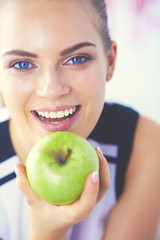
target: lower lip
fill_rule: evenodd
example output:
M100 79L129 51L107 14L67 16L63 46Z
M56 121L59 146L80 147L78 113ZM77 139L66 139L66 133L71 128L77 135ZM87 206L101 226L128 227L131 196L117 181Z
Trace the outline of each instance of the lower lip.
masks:
M37 117L34 113L32 113L34 117L34 118L43 129L50 132L61 131L66 131L72 127L75 123L80 113L81 107L80 107L76 113L69 119L62 122L56 123L56 124L48 122L46 122Z

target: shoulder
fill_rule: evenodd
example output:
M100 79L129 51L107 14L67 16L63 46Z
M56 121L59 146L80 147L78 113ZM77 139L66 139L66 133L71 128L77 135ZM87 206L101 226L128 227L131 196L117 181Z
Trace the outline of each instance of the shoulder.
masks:
M148 183L148 188L152 192L154 188L159 189L160 189L159 175L160 163L160 149L159 145L160 141L160 125L157 123L146 117L140 115L137 125L135 133L135 135L133 143L133 147L129 165L127 173L127 178L125 179L129 182L132 182L134 178L138 178L141 183L146 184ZM160 197L160 191L159 191L155 192L156 193L158 198L158 192L159 192L159 199Z
M124 238L128 236L134 235L135 239L155 239L156 231L158 228L160 208L160 183L159 179L160 159L160 149L159 145L160 141L160 126L153 121L141 115L140 114L137 123L133 140L133 145L131 153L125 175L123 192L111 214L110 219L113 218L111 222L119 221L122 227L121 232ZM141 231L137 231L138 228ZM118 181L121 179L119 177ZM121 174L120 177L123 177ZM115 227L115 224L112 225Z
M146 117L141 115L139 118L135 134L134 143L134 149L135 153L138 152L138 154L146 155L151 154L153 159L153 156L160 158L160 150L159 146L160 140L160 124L157 123L150 119ZM160 160L159 161L160 163Z

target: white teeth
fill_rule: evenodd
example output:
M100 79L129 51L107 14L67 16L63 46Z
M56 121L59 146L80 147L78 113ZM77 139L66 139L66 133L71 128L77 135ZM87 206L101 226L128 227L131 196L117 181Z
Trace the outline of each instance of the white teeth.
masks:
M69 116L69 111L67 110L65 110L64 114L66 117Z
M71 115L76 111L76 107L72 107L74 108L67 109L64 111L60 110L62 111L55 112L51 111L53 112L47 112L37 111L37 112L39 115L40 116L47 118L53 118L51 119L59 118L63 118L64 116L68 117L67 116Z
M63 118L64 116L64 112L63 111L59 111L58 113L57 111L57 117L59 118Z
M57 116L56 112L50 112L50 118L57 118Z
M70 114L73 114L73 109L72 107L69 111Z
M47 118L49 118L49 113L47 112L45 112L44 116Z

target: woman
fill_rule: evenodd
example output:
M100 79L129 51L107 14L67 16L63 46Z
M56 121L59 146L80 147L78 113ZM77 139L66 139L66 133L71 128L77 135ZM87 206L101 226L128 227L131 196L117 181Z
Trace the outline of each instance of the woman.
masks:
M160 138L160 130L159 126L132 110L116 104L110 105L104 104L105 84L112 76L114 71L117 47L110 39L107 28L107 19L104 1L88 0L80 1L17 0L13 1L8 0L1 2L0 9L0 76L1 90L10 115L10 120L2 122L1 126L2 146L1 151L2 173L0 202L2 219L0 223L2 227L1 239L28 239L32 240L69 239L104 239L111 240L132 239L149 240L154 239L159 219L159 203L160 199L159 182L160 152L158 146ZM71 205L61 206L49 205L38 197L29 186L26 176L24 167L27 155L34 144L48 133L62 130L74 132L89 140L94 146L101 145L105 154L110 161L111 189L105 194L110 184L108 166L100 148L96 149L100 163L100 176L96 173L92 173L88 176L83 194L80 199ZM14 174L5 175L4 172L11 168L9 164L19 161L23 164L16 164L17 185L21 192L18 191L15 182ZM23 194L27 200L27 210L25 201Z

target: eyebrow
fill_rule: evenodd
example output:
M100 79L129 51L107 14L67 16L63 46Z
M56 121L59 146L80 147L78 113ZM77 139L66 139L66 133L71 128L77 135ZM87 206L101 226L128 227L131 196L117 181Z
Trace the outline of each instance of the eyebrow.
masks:
M8 51L1 55L3 56L14 55L23 56L35 58L38 58L38 55L37 54L26 51L18 50L12 50Z
M62 51L60 54L62 56L69 54L81 48L90 46L95 47L96 47L96 45L92 43L88 42L84 42L77 44L73 46Z
M77 44L71 47L66 49L61 52L60 51L60 56L63 56L73 52L81 48L90 46L95 47L96 47L96 45L92 43L88 42L84 42ZM20 50L12 50L8 51L1 55L4 57L5 56L12 55L23 56L35 58L38 58L38 55L37 54L26 51Z

